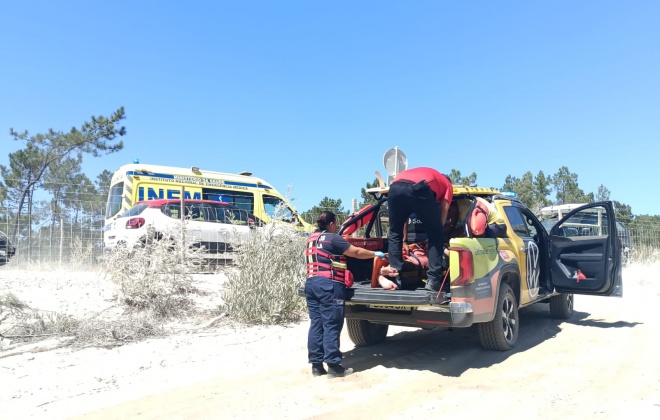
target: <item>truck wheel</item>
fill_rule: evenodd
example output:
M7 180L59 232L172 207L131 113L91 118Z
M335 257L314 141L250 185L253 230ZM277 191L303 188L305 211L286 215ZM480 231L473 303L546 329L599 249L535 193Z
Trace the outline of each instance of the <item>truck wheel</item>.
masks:
M488 350L506 351L513 348L517 340L519 328L519 324L518 305L512 289L508 284L504 283L500 286L497 305L494 319L490 322L478 324L479 337L482 347Z
M386 338L388 330L388 325L371 323L370 321L347 318L346 321L349 337L356 346L361 347L370 346L381 342Z
M569 319L572 317L574 309L574 294L562 293L549 299L550 313L552 318L561 319Z

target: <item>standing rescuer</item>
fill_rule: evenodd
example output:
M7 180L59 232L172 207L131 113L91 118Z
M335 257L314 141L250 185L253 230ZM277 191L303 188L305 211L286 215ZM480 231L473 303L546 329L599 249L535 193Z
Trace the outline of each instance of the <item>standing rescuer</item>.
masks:
M383 258L384 254L379 251L373 251L351 245L337 233L336 215L330 211L323 211L316 220L318 228L309 238L306 251L307 269L307 279L305 285L305 293L310 320L308 339L308 358L312 366L312 375L317 376L327 374L329 378L348 376L353 372L353 368L346 368L341 365L340 336L344 321L344 304L346 288L353 285L353 277L346 265L346 256L361 259L367 259L376 257ZM323 362L327 362L328 370L324 369Z
M389 226L389 242L388 255L391 266L400 272L403 266L402 248L403 244L403 229L410 214L415 213L424 226L428 240L428 265L426 289L431 298L436 298L440 287L444 238L444 232L443 228L453 196L453 187L450 180L444 175L434 169L426 167L410 168L400 173L395 177L390 186L388 196ZM400 287L400 279L396 277L392 280Z

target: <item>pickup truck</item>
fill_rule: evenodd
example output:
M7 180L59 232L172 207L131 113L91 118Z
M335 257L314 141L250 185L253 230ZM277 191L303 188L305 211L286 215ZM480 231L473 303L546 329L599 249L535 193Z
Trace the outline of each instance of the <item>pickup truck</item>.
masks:
M389 324L427 329L442 327L466 328L476 324L481 345L486 349L504 351L512 349L516 344L520 322L518 309L537 303L549 303L550 316L568 320L573 314L574 294L605 296L622 296L621 244L617 239L613 205L609 201L588 204L570 211L548 232L532 211L516 198L494 189L454 185L454 199L462 210L459 215L458 234L452 235L447 244L449 250L448 267L438 298L430 298L424 289L425 273L420 267L406 263L401 273L403 288L394 291L379 288L374 261L348 258L347 263L355 278L355 284L347 290L345 317L348 334L356 346L371 346L386 339ZM377 200L376 204L367 206L352 216L339 228L338 233L355 246L387 252L388 245L387 186L368 190ZM470 219L477 196L492 202L506 220L507 234L505 238L476 237L470 230ZM597 215L597 223L580 236L569 236L562 223L581 214Z

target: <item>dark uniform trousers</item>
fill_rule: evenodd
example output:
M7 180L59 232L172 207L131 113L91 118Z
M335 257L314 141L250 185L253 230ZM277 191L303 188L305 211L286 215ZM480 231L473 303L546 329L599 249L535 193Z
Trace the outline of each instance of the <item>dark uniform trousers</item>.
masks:
M337 364L341 363L342 357L339 347L339 341L344 322L345 298L346 288L344 284L325 277L315 276L307 279L305 285L305 294L311 323L308 336L308 357L310 363L322 363Z

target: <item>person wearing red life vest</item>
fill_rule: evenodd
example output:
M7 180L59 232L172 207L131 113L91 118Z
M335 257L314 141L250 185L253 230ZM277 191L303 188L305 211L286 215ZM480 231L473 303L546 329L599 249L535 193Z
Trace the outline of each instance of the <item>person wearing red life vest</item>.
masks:
M391 266L400 272L403 266L403 229L409 216L414 212L423 224L428 239L428 260L427 283L425 287L431 297L436 298L441 284L442 276L442 259L444 243L444 232L443 228L453 196L453 187L449 178L434 169L426 167L410 168L398 174L393 180L390 186L388 196L389 226L389 237L388 256ZM391 280L401 287L400 279L395 277Z
M481 237L498 238L496 237L506 238L507 227L506 226L506 222L497 209L495 205L480 197L476 197L476 201L474 210L470 219L470 229L475 236Z
M327 374L329 378L347 376L353 372L353 368L346 368L341 365L340 336L344 321L344 304L346 288L353 285L353 277L346 265L346 256L360 259L383 258L385 253L378 251L372 251L349 244L346 240L336 233L337 227L335 214L330 211L323 211L316 220L318 228L308 239L306 252L307 270L307 279L305 285L305 293L310 321L308 337L308 358L312 366L312 375L317 376ZM328 371L324 367L323 362L327 363Z

